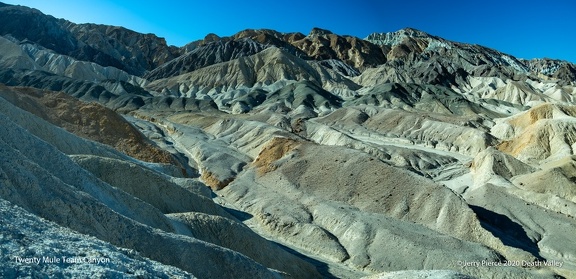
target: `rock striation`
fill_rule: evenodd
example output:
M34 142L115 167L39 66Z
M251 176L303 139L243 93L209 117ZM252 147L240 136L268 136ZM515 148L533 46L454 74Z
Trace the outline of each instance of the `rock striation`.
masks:
M182 47L167 46L164 39L114 26L74 23L42 14L39 10L0 3L0 226L0 277L69 276L75 277L248 278L576 278L575 230L576 202L576 92L574 63L546 58L525 60L482 46L450 41L412 28L385 33L372 33L365 40L314 27L308 34L246 29L226 38L213 34ZM89 257L111 259L94 265L32 265L15 257Z
M79 136L112 146L117 150L121 151L128 155L141 160L157 163L179 165L179 163L171 154L156 146L126 120L111 110L96 103L85 104L67 94L35 90L31 88L9 88L0 85L0 96L23 109L31 112L49 122Z
M174 201L169 201L173 209L163 207L154 196L143 197L146 201L140 199L114 187L95 176L97 166L103 167L108 164L106 160L83 161L94 174L78 165L69 157L41 138L67 146L75 142L78 150L89 150L92 143L64 132L55 133L58 129L12 106L1 98L3 112L2 117L6 133L2 133L1 143L2 161L2 187L0 191L2 198L14 204L21 204L23 208L57 224L100 239L117 246L135 250L147 257L161 262L165 265L176 266L202 278L230 276L271 278L278 276L278 272L268 269L242 254L179 233L180 228L164 215L160 210L191 210L192 208L178 208ZM188 197L208 203L205 209L198 207L193 209L212 213L217 212L230 217L210 200L197 194L181 189ZM285 254L297 262L290 263L291 268L300 265L307 269L308 264L291 255ZM2 272L17 272L21 269L26 269L26 265L8 266L8 270ZM142 165L131 165L150 176L155 173ZM93 149L94 154L109 157L105 152L106 147L101 147L101 151ZM41 130L36 131L36 137L28 131L42 123ZM293 276L301 277L315 272L309 269ZM212 269L211 264L220 263L227 268ZM113 184L115 179L100 175ZM152 189L144 190L141 194L148 195ZM68 148L69 154L86 154L76 153ZM153 271L141 271L149 276ZM156 183L147 187L160 187ZM18 235L8 235L10 240ZM177 184L171 184L173 188L178 189ZM130 157L116 156L125 160ZM149 245L156 242L157 246ZM178 195L176 191L169 192ZM190 202L183 202L189 206Z
M253 55L260 52L268 47L249 38L244 39L228 41L216 41L196 48L191 51L156 68L144 76L149 80L155 80L163 78L171 77L195 71L195 70L215 64L233 60L241 57Z

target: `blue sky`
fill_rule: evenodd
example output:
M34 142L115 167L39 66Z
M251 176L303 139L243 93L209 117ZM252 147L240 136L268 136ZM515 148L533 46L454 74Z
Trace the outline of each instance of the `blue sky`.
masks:
M508 0L466 1L410 1L406 0L380 1L373 0L333 1L230 1L226 0L214 1L142 1L128 0L120 1L98 0L24 0L16 1L0 0L6 3L23 5L36 8L47 14L79 23L87 22L123 26L139 32L150 33L166 38L168 43L179 46L202 38L210 32L222 36L228 36L244 29L270 28L283 32L301 32L306 34L314 27L324 28L343 35L351 35L363 38L374 32L390 32L406 27L412 27L450 40L487 46L521 58L537 58L544 57L568 60L576 64L576 0L523 1Z

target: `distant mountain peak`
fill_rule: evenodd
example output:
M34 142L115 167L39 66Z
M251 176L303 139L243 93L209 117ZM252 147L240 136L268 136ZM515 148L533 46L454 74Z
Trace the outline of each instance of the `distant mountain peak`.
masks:
M407 27L391 32L378 33L374 33L368 36L376 36L384 34L390 34L390 36L406 36L416 38L432 38L436 37L425 32L415 28L410 27Z
M204 39L205 42L212 42L217 41L221 39L222 38L217 35L213 33L210 33L206 35Z
M431 37L431 35L423 31L411 27L408 27L395 31L399 33L403 32L411 36L418 37Z
M320 36L333 34L332 32L328 30L315 27L311 30L311 31L308 36Z
M441 39L424 32L413 28L407 27L409 28L404 28L397 31L384 33L373 33L368 36L365 40L369 41L378 45L383 45L394 46L400 44L406 38L419 38L431 40L439 40Z

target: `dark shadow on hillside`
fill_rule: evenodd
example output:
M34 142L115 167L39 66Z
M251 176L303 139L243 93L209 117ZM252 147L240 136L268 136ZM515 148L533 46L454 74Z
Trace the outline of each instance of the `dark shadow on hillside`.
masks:
M513 221L507 216L494 212L482 207L471 205L469 206L477 215L483 228L491 232L494 236L498 238L506 245L524 250L530 253L540 260L545 260L540 255L539 246L530 239L521 225Z
M227 206L222 206L223 209L237 219L242 222L250 219L254 216L246 212L241 211L226 207Z
M328 265L325 263L309 257L293 249L269 239L267 240L271 242L284 250L309 263L313 265L316 269L322 276L322 278L334 279L339 278L330 273ZM249 214L249 213L230 208L225 206L221 207L230 214L237 219L242 222L249 219L253 218L253 215Z
M329 266L325 263L302 254L295 250L279 243L269 240L270 241L281 248L288 252L313 265L316 269L322 276L322 278L333 279L335 279L340 278L332 274L329 269Z

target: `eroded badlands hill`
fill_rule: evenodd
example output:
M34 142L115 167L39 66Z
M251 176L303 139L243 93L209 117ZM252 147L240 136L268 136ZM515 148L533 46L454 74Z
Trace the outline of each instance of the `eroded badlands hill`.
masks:
M26 7L0 4L0 144L1 278L57 274L68 277L119 276L125 277L282 278L576 278L576 146L575 65L564 61L546 59L524 60L481 46L454 42L409 28L389 33L374 33L365 39L343 36L316 27L308 34L247 29L227 38L213 34L180 48L168 46L162 38L117 27L67 22ZM66 265L49 264L31 265L14 259L44 257L94 257L110 259L107 263Z

